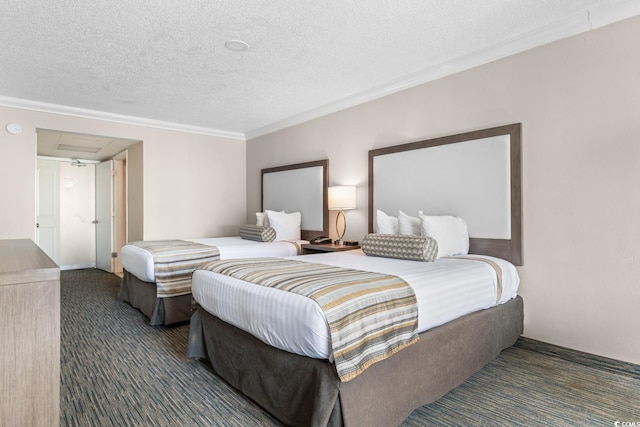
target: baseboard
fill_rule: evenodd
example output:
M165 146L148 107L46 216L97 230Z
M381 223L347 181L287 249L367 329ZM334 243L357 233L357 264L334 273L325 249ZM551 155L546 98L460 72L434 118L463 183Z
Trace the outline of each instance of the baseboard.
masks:
M615 373L640 379L640 365L635 364L579 351L524 337L520 337L514 346L523 349L540 353L551 357L555 357L575 363L613 373Z
M91 268L95 268L96 264L94 263L90 263L92 264L82 264L66 265L60 266L60 270L73 270Z

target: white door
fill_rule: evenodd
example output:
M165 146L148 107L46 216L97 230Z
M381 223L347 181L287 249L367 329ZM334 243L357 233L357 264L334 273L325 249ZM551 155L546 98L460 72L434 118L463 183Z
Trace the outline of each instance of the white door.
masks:
M55 161L38 159L37 163L36 214L36 244L55 262L59 265L60 229L59 188L59 164Z
M61 261L57 264L64 270L86 268L96 268L96 234L94 222L95 217L95 165L85 163L80 167L64 161L59 161L60 181L59 189L60 217L60 249L59 256Z
M114 272L114 265L112 255L114 252L113 231L113 220L114 216L113 199L113 160L96 164L96 220L96 268L109 272Z

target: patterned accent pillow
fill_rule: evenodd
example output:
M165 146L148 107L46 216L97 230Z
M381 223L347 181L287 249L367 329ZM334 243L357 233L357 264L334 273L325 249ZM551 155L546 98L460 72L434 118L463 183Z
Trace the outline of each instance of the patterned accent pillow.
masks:
M240 237L244 239L256 241L267 242L271 242L275 239L276 235L276 231L270 227L259 226L255 225L245 225L240 227Z
M430 237L409 235L385 234L376 234L372 233L365 236L362 243L362 249L365 254L369 256L373 256L411 260L422 261L433 261L436 257L438 253L438 246L436 240Z
M257 218L256 225L258 226L265 227L269 227L269 221L266 212L256 212L256 220Z

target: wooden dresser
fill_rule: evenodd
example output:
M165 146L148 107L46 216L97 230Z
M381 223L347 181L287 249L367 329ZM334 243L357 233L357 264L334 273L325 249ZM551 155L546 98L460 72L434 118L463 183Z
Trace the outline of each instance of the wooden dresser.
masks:
M33 241L26 239L11 240L0 240L0 426L59 426L60 420L60 269Z

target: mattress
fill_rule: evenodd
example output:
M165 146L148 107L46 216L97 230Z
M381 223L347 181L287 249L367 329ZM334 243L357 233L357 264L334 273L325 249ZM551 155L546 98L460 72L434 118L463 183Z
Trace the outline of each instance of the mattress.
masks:
M216 246L220 252L220 259L263 257L295 256L298 252L297 246L308 241L287 242L283 241L275 242L261 242L244 239L237 237L218 237L219 238L183 239L184 240L199 243L211 246ZM148 282L155 282L155 277L153 255L148 251L135 245L125 245L121 250L121 261L124 269L134 275L139 279Z
M494 257L470 255L463 257L442 258L432 262L419 262L367 256L360 250L310 255L296 257L300 261L324 263L337 266L395 275L405 280L414 290L418 304L418 331L422 332L473 312L492 307L510 300L518 294L519 278L515 267L507 261ZM319 359L331 359L331 343L329 329L322 310L313 300L296 294L268 287L259 286L205 270L195 270L192 280L192 293L195 300L203 309L230 324L248 332L269 345L293 353ZM481 258L488 259L499 265L502 272L502 290L498 300L499 288L496 270L488 263L468 258Z

